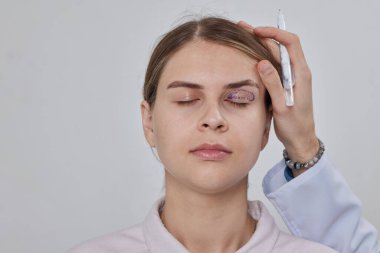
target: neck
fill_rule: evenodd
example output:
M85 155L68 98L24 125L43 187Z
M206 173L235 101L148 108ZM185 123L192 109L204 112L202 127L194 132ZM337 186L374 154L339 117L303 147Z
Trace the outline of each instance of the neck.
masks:
M247 188L247 183L248 177L232 189L222 193L212 194L208 194L200 193L176 184L174 180L166 172L166 187L165 204L161 214L161 219L169 232L191 252L235 252L249 240L255 230L256 222L248 213Z

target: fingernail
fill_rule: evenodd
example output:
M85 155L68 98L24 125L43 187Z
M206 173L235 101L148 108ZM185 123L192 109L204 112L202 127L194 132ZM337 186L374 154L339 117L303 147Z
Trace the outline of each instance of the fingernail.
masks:
M268 61L264 61L259 64L259 69L260 73L265 74L263 75L268 75L272 73L273 69L272 65Z
M244 21L240 21L242 24L243 25L252 29L254 29L253 26L252 26L246 22Z

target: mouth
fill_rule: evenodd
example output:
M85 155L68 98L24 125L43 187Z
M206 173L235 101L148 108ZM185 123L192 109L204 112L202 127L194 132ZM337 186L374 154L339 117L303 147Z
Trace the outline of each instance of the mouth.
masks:
M219 161L223 160L229 156L229 155L233 152L228 149L222 145L218 144L203 144L190 151L193 154L199 158L203 160L214 161Z

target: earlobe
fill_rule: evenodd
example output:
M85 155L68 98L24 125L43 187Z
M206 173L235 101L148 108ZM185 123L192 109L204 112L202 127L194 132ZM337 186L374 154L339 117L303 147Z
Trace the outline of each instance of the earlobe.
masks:
M144 135L147 141L151 147L155 147L155 137L153 129L153 125L152 114L151 109L149 103L145 100L143 100L140 105L141 115L142 119L142 123L143 127Z

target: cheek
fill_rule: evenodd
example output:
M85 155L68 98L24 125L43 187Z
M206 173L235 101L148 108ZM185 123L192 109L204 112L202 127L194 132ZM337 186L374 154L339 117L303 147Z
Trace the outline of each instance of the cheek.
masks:
M255 163L260 152L265 131L266 119L266 114L264 110L253 110L252 112L244 116L240 115L240 118L235 118L237 119L231 121L230 126L231 134L235 143L239 143L239 154L246 157L241 159L250 161L250 163Z
M153 128L158 152L173 152L179 149L181 145L189 133L195 130L188 124L189 120L171 106L167 106L163 104L158 104L153 115Z

